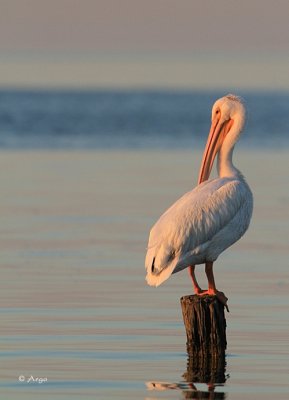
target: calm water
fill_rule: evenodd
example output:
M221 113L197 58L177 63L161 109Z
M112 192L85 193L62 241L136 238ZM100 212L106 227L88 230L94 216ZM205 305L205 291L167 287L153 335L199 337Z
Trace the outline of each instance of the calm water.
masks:
M186 272L179 273L158 289L147 287L144 280L144 257L149 227L161 212L182 193L190 188L192 178L196 173L201 154L183 151L165 152L140 151L80 152L0 152L1 186L1 282L0 391L2 399L186 399L288 399L289 346L289 300L288 239L289 235L288 182L288 152L261 152L240 150L236 158L238 165L247 176L255 194L255 213L250 231L240 242L225 253L216 264L217 285L229 296L230 313L227 317L228 347L225 366L218 372L225 378L213 386L192 377L196 371L188 361L179 298L192 292ZM206 282L201 266L198 272L201 282Z
M24 91L0 90L0 148L58 148L124 148L184 148L203 145L209 128L211 106L217 98L223 96L225 92L139 91L43 91ZM245 98L248 110L249 128L242 141L243 145L274 147L289 144L289 94L283 93L239 93Z
M144 259L149 229L159 215L175 200L196 182L201 153L197 148L203 144L208 131L211 104L219 94L146 92L21 92L1 91L0 96L0 184L1 190L0 213L0 248L1 254L0 307L0 399L156 399L217 399L284 400L289 398L289 245L289 181L288 120L289 94L243 94L249 106L249 123L242 145L236 148L236 163L248 179L255 196L255 211L250 230L243 239L220 257L215 269L217 285L229 298L230 313L227 317L227 334L228 346L225 363L219 367L219 380L199 378L211 372L201 366L202 360L189 360L186 351L186 341L179 302L180 297L191 293L191 284L185 271L176 275L157 290L145 285ZM198 277L205 286L204 270L199 266ZM262 140L261 150L257 150L257 144Z

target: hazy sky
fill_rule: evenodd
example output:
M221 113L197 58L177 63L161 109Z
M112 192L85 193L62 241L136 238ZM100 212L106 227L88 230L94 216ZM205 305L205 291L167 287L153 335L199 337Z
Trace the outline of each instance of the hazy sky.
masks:
M289 0L97 0L0 0L0 84L55 85L135 86L181 86L198 87L214 85L219 87L226 84L226 76L230 85L242 86L271 87L289 88L289 78L286 73L289 66Z

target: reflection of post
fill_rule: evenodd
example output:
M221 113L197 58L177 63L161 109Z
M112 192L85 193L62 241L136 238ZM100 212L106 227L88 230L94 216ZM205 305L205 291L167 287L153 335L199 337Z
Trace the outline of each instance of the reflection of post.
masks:
M208 387L208 391L198 391L194 392L190 391L183 392L184 399L199 399L199 398L211 400L224 400L226 397L226 393L222 391L215 391L216 386L224 384L226 380L225 369L226 365L225 358L225 352L221 354L215 355L197 353L194 355L189 355L187 365L187 371L183 375L184 379L188 382L188 386L191 382L198 383L206 383ZM196 396L197 393L202 396L200 397Z
M202 296L194 295L183 296L180 300L187 337L187 346L188 354L192 355L197 353L207 355L216 355L224 353L227 345L226 338L226 321L224 313L224 305L218 300L216 296L210 296L206 295Z
M226 399L226 393L220 388L215 392L215 388L225 383L227 377L226 374L226 369L225 353L217 355L209 355L196 353L196 354L188 356L187 365L187 370L183 375L184 381L176 383L170 382L161 382L155 381L146 383L148 390L164 391L165 390L174 390L178 389L182 391L182 399L195 399L222 400ZM202 390L198 389L198 383L203 383L207 384L207 390Z
M188 382L201 383L212 384L212 385L225 383L226 379L225 373L226 369L225 354L215 355L206 355L198 353L194 355L189 355L187 365L187 371L183 374L184 379Z

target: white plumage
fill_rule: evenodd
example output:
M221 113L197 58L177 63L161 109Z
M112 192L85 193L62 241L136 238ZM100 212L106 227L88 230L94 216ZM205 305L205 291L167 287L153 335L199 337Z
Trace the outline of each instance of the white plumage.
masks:
M250 208L252 201L248 197L249 187L241 176L239 177L215 179L201 184L183 196L168 209L151 229L146 259L147 279L148 284L158 286L173 273L180 271L191 265L200 264L210 261L215 261L220 253L237 241L247 230L251 215ZM154 272L149 272L154 259Z
M215 102L212 112L212 126L203 158L199 179L199 185L176 201L159 219L151 230L145 264L147 272L146 279L149 285L158 286L167 279L171 274L195 265L205 263L213 263L224 250L240 239L247 229L251 218L253 206L253 198L249 187L241 173L233 166L232 157L234 146L242 130L245 120L245 109L240 99L233 95L229 95ZM211 171L215 155L218 154L218 178L207 181ZM217 294L215 286L213 292ZM195 289L199 288L196 282ZM210 280L208 275L210 290Z

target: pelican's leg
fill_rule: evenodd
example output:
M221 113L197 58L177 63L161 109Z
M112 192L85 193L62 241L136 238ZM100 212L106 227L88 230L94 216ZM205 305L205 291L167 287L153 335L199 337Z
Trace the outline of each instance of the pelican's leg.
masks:
M208 282L208 294L212 295L216 295L217 293L217 289L216 289L214 277L213 272L213 263L211 262L207 262L205 265L205 271L207 276Z
M229 313L229 307L228 309L227 303L228 299L223 292L218 291L216 288L213 271L213 262L207 262L205 266L205 271L207 276L208 282L208 289L207 293L210 295L216 295L219 300L226 308Z
M192 280L195 294L201 294L205 291L200 288L200 287L195 276L195 265L191 265L193 266L189 266L189 273Z

